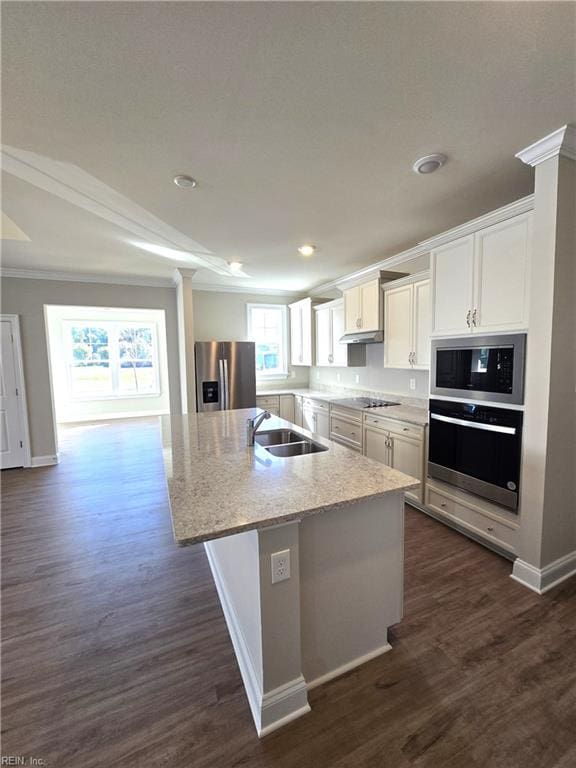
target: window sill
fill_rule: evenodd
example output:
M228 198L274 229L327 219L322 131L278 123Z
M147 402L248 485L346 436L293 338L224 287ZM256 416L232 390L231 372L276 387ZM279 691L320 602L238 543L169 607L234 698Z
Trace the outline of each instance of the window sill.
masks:
M70 396L70 402L88 402L111 401L117 401L137 399L157 398L161 396L161 392L159 392L129 394L92 396Z

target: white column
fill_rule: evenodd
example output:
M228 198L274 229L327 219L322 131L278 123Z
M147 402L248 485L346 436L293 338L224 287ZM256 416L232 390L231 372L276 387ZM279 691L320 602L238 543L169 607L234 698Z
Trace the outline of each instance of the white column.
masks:
M535 167L535 182L530 312L527 350L521 498L521 532L519 556L514 565L513 577L536 591L542 592L576 571L576 214L576 127L565 126L517 154L522 161Z
M192 279L197 270L184 269L180 268L175 270L174 277L176 285L177 295L178 335L182 410L183 414L196 412L196 397L195 374L194 347L195 338L194 333L193 300L193 292Z

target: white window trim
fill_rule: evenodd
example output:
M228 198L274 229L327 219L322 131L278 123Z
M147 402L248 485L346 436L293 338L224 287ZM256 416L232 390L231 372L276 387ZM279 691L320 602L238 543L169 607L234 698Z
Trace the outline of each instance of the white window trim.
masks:
M158 338L157 323L153 321L113 320L86 318L76 320L68 319L62 321L67 380L70 401L79 402L110 401L151 398L157 398L162 394L160 384ZM92 325L108 329L109 365L113 392L109 393L103 393L95 395L79 395L74 393L72 384L71 371L73 366L72 357L71 327L80 326L86 327ZM117 330L122 327L140 327L147 327L152 329L152 354L153 370L155 375L154 390L143 393L132 393L120 392L118 388L118 380L119 366L111 364L120 361L118 349Z
M256 371L256 379L270 381L287 379L289 376L289 356L288 319L288 309L287 305L280 304L260 303L246 303L247 332L247 338L252 341L255 341L252 331L251 314L253 308L280 310L282 314L282 371L268 374Z

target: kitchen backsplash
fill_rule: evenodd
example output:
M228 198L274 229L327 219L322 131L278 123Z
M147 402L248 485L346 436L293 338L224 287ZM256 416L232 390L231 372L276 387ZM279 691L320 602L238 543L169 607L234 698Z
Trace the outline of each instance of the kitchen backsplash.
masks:
M384 368L383 358L384 344L367 344L367 367L347 368L311 367L309 385L311 389L344 390L357 390L361 392L397 394L406 398L427 399L429 395L429 371L415 370L407 370ZM410 379L414 380L415 389L410 388Z

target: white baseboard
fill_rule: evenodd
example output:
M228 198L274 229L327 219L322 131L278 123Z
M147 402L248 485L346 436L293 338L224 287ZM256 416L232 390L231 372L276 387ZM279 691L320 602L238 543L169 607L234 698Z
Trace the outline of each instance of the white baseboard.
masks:
M358 657L323 675L322 675L307 683L308 690L315 688L328 682L335 678L340 676L389 651L392 650L391 644L388 643L360 657Z
M258 736L262 737L310 711L310 707L307 700L307 686L302 676L264 694L255 666L234 608L228 597L226 588L209 542L205 542L204 546L234 649Z
M35 467L51 466L59 463L59 456L57 453L56 455L36 456L32 456L30 466L34 468Z
M540 569L518 558L514 562L511 578L539 594L543 594L567 579L576 574L576 550Z

